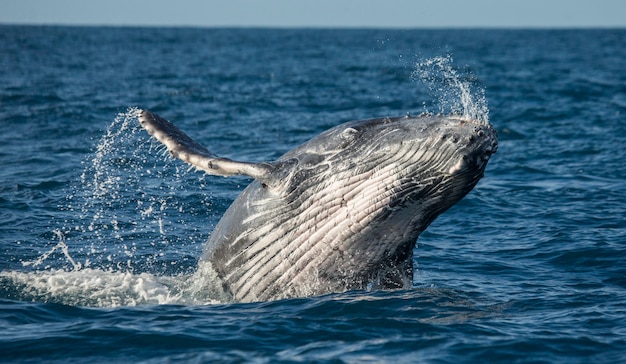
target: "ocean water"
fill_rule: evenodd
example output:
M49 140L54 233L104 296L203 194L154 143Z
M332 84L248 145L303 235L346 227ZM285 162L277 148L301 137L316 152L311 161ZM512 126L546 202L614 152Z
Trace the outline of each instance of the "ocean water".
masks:
M626 361L626 30L313 30L36 27L0 26L0 362L394 362L613 363ZM250 179L206 176L173 159L137 125L136 107L156 111L221 156L250 161L272 160L331 126L350 120L428 112L463 112L490 119L499 134L500 146L475 190L437 219L419 239L414 254L415 275L412 289L389 291L348 291L323 296L244 304L226 301L215 288L213 275L196 269L202 246L223 213Z

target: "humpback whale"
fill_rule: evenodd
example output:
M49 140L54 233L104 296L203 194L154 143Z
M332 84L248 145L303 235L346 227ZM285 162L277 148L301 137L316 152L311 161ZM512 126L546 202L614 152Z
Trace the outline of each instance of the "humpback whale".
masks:
M178 129L172 123L149 111L141 110L139 122L147 132L167 147L171 155L209 174L221 176L244 175L254 179L231 205L216 226L204 248L199 264L214 271L224 289L236 302L248 302L307 296L356 289L378 288L387 289L407 287L412 284L412 253L418 237L434 219L469 193L480 179L491 156L497 149L497 135L491 123L455 115L431 115L389 117L347 122L323 132L274 161L246 162L219 157Z

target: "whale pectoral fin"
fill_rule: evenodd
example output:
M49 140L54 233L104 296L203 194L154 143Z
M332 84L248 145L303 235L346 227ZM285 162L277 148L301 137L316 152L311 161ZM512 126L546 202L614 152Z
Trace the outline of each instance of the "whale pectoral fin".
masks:
M269 184L273 184L274 179L271 172L275 169L272 163L254 163L234 161L226 158L221 158L214 154L204 147L196 142L180 130L170 122L151 112L142 110L139 116L139 121L143 128L151 135L165 145L172 156L181 160L209 174L222 176L243 175L249 176L259 180L263 183Z

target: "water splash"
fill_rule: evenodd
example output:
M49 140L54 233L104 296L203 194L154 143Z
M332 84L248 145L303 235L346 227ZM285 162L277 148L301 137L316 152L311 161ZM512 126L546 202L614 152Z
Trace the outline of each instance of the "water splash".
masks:
M132 108L116 117L96 144L94 152L83 163L84 167L79 180L70 187L64 205L60 207L67 217L58 228L52 230L55 244L33 260L21 262L24 266L35 270L24 272L0 272L0 281L4 287L11 287L11 296L20 299L88 306L108 306L165 303L196 304L223 302L225 298L217 277L206 272L206 267L198 270L197 259L211 227L206 218L212 214L210 196L199 192L205 187L204 178L172 159L163 147L142 130L138 121L139 109Z
M173 276L161 276L148 273L135 273L120 271L109 271L93 268L87 268L71 271L60 269L51 269L33 272L4 271L0 273L0 284L7 292L3 296L11 299L63 304L76 306L105 307L133 306L149 304L179 304L192 305L215 304L229 302L230 298L223 290L216 273L212 270L209 264L203 264L194 275L184 274Z
M59 243L47 252L42 255L33 261L28 261L21 263L25 266L37 267L44 263L50 256L58 250L60 250L68 261L72 264L73 270L79 270L82 268L82 264L79 262L77 263L72 257L69 252L69 248L65 242L64 234L59 230L54 230L53 232L59 239Z
M195 268L195 260L208 232L198 230L195 224L185 222L209 209L210 201L208 196L196 193L203 183L197 174L189 176L185 167L165 157L164 149L155 143L141 128L137 120L140 110L132 108L118 115L99 141L92 156L84 162L84 168L79 183L73 187L67 198L67 204L61 208L67 210L72 217L60 229L72 251L83 260L79 265L111 270L179 273L183 271L187 273Z
M453 67L453 58L449 55L444 57L440 56L428 59L417 63L414 70L411 74L411 79L417 82L421 82L427 86L431 97L436 101L436 113L447 114L455 114L467 119L477 120L485 123L489 123L489 112L485 95L484 89L477 79L469 72L462 73Z

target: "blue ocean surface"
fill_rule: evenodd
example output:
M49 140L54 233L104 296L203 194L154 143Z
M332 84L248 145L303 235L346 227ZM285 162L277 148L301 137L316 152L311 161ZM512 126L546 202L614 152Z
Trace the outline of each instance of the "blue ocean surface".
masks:
M131 28L0 26L0 363L211 362L606 363L626 362L626 29L553 30L385 30ZM235 303L222 299L215 289L215 276L197 269L204 242L226 209L251 179L207 176L174 159L137 124L137 108L147 108L164 116L219 156L254 162L272 160L323 131L345 121L406 114L471 112L490 120L499 133L499 148L475 190L437 219L421 236L414 251L414 280L412 289L353 291L267 302Z

